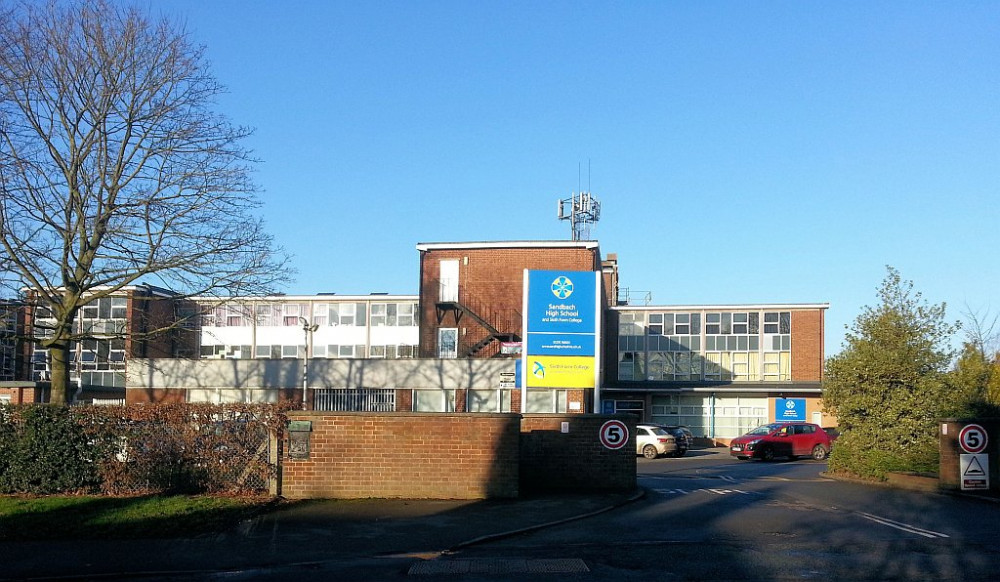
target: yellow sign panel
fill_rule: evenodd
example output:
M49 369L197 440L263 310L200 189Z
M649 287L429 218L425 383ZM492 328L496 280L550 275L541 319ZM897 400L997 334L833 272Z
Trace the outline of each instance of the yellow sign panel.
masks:
M529 355L527 358L526 383L527 388L595 388L596 362L594 357L578 356L537 356Z

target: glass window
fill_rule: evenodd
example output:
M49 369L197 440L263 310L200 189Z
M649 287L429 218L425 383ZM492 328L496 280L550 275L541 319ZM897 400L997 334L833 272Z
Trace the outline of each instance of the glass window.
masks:
M412 303L399 303L397 309L397 325L403 327L411 327L416 325L414 316L416 311L415 308L416 304Z
M281 348L281 358L295 358L299 357L299 346L291 345L293 346L283 345Z
M706 334L717 334L721 333L721 313L706 313Z
M125 319L127 314L127 298L123 297L115 297L111 299L111 318L116 319Z
M387 304L386 323L389 326L397 326L397 304Z
M779 312L764 312L764 334L775 334L779 333Z
M737 334L748 334L748 313L732 313L732 322L733 324L732 333Z
M296 304L284 304L282 309L283 313L283 326L298 326L301 313L300 305Z
M790 312L781 312L779 318L779 333L786 334L790 334Z
M387 321L387 304L383 303L373 303L371 306L371 327L378 327L385 326Z
M685 335L690 334L690 314L684 313L677 313L674 318L674 329L673 333L680 335Z
M748 333L752 335L759 334L759 313L755 312L748 313Z
M313 306L313 318L310 324L322 326L328 325L327 324L329 312L329 306L325 303L318 303Z

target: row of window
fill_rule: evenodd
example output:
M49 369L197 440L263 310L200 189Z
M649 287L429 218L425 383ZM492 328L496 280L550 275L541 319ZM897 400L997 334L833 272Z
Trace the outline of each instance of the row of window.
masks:
M632 311L620 311L619 316L619 336L626 336L700 336L702 332L702 313L698 312L683 313L669 312L664 313ZM740 312L709 312L704 314L704 333L709 336L718 335L759 335L761 331L765 334L790 334L791 312L763 312L744 311ZM763 327L760 325L763 314Z
M305 357L305 345L275 345L245 345L232 346L222 345L202 345L200 352L201 358L254 359L273 359L292 358L301 359ZM325 344L313 346L310 356L314 358L375 358L396 359L417 357L417 345L347 345Z
M373 326L412 327L418 325L417 302L397 302L371 303L369 313L369 303L360 302L356 303L319 303L315 304L301 303L261 303L250 306L238 305L219 306L208 310L201 317L202 327L238 327L247 326L298 327L307 323L322 326Z
M791 380L791 355L789 351L760 352L720 351L701 353L687 352L662 352L658 351L640 352L620 351L618 358L618 380L627 381L729 381L752 382L756 381L775 382Z
M670 395L652 396L650 415L645 417L645 406L643 400L622 400L606 401L601 409L611 412L635 414L641 418L648 418L650 422L667 425L685 425L697 436L706 436L714 438L730 438L744 434L751 429L768 422L767 397L741 396L713 397L697 395Z
M619 351L636 352L641 351L688 352L702 352L702 338L698 336L619 336ZM761 337L757 335L732 335L728 336L704 336L705 351L758 351L761 347ZM764 335L763 346L765 350L782 351L789 351L791 347L791 335Z

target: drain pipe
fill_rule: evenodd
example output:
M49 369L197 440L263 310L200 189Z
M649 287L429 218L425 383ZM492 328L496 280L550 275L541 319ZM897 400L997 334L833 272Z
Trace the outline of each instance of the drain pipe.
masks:
M716 394L713 392L710 397L710 432L709 434L713 441L715 441L715 428L716 406Z

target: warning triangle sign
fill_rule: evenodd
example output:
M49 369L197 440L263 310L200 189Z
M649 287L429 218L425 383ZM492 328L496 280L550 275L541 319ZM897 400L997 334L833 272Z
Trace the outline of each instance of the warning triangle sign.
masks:
M982 477L986 474L977 458L974 455L963 476L978 477Z

